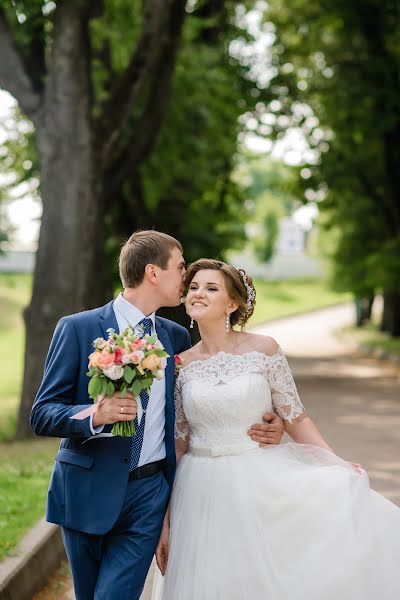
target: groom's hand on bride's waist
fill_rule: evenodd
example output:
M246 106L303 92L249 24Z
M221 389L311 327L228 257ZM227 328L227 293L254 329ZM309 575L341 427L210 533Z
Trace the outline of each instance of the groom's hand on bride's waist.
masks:
M128 391L122 399L119 392L116 392L111 398L105 397L103 401L97 403L97 408L93 416L92 424L94 428L100 425L113 424L122 421L131 421L135 419L137 412L137 403L134 395Z
M252 440L258 442L261 447L263 447L280 444L284 431L284 424L281 418L275 412L265 413L262 417L263 422L252 425L248 432L248 434Z

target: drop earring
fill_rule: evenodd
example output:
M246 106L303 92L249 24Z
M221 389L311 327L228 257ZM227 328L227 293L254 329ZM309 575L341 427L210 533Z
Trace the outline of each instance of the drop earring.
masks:
M226 316L226 322L225 329L226 333L229 333L230 329L230 316L228 313Z
M193 329L194 325L194 321L192 317L191 316L190 329Z

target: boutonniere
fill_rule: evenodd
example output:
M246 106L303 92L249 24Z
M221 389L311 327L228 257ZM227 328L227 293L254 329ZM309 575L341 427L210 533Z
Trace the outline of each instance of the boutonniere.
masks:
M175 376L177 376L180 370L183 366L184 361L179 354L175 354L174 357L175 372Z

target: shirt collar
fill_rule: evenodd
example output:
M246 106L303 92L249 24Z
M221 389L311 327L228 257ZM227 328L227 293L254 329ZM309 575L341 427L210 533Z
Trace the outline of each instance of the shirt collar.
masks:
M155 314L154 312L147 316L142 313L136 306L129 302L123 297L121 292L117 297L114 302L114 306L115 310L121 314L127 321L130 324L135 328L143 318L150 318L152 322L153 329L155 330Z

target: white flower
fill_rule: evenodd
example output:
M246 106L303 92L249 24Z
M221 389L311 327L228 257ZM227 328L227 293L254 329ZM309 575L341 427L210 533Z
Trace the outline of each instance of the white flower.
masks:
M93 341L93 347L97 349L100 346L104 343L104 339L99 337Z
M103 369L104 374L112 380L117 380L122 378L123 376L124 371L122 366L118 365L113 365L108 368L104 370Z
M164 370L160 369L158 370L157 370L155 375L156 379L160 380L164 378Z
M130 354L124 354L121 359L123 364L125 365L130 363L131 362L131 358Z
M160 359L160 363L159 368L161 369L165 369L167 364L167 358L165 357L161 357Z
M145 355L143 351L141 350L136 350L129 355L130 360L128 361L134 364L138 364L144 359Z

